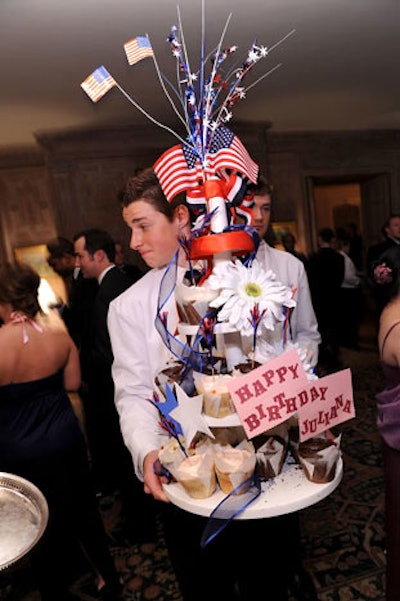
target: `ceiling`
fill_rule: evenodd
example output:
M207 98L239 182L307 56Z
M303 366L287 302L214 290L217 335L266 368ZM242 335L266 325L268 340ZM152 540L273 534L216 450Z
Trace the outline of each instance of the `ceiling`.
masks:
M296 32L255 65L245 82L247 87L277 64L283 65L247 92L246 98L233 106L233 121L271 122L273 131L297 131L376 129L400 129L400 0L229 0L204 0L205 43L208 51L216 48L230 12L230 19L222 47L239 45L235 57L241 64L254 40L261 46L271 47L294 28ZM176 64L166 40L172 25L177 24L177 0L142 0L0 0L0 66L2 78L0 92L0 148L35 146L35 133L130 124L146 125L147 119L115 87L95 105L81 89L80 83L102 64L136 102L157 120L171 127L180 135L184 133L160 85L151 59L147 58L132 66L128 65L123 48L124 42L139 35L148 34L162 72L174 81ZM180 0L179 7L192 72L198 68L201 43L202 0Z

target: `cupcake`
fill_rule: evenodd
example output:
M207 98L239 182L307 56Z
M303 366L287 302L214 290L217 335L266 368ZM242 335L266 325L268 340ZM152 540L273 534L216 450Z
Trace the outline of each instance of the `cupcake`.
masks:
M210 429L213 435L214 435L213 444L228 445L235 447L246 438L246 434L243 426L218 427L213 428L212 426Z
M323 435L311 438L304 442L300 442L294 452L297 460L302 467L308 480L318 483L327 483L334 479L338 460L341 455L340 447L340 436L336 439L331 436L324 433Z
M184 323L192 325L199 325L202 319L210 309L209 303L217 297L218 291L212 290L203 286L187 286L183 284L177 284L175 288L175 297L180 320Z
M234 494L242 494L248 490L252 483L251 477L254 473L256 462L256 457L253 444L247 440L243 440L236 448L229 445L224 446L218 445L214 445L214 451L215 469L219 485L222 491L226 494L232 493L238 487ZM239 486L244 482L244 486Z
M163 445L159 450L158 454L158 458L163 467L169 471L173 476L175 471L186 457L186 456L182 448L184 440L182 438L182 447L175 438L170 438L167 444Z
M212 454L206 452L192 455L184 459L180 464L178 468L174 469L173 473L174 477L182 486L190 497L200 499L206 498L212 495L216 489L216 476L214 466L214 460Z
M288 430L285 424L281 424L278 426L253 439L253 441L256 451L256 471L262 481L265 481L275 477L280 474L287 454L289 438Z
M187 370L185 364L182 362L177 360L175 361L170 361L163 370L158 373L155 378L155 384L157 388L166 399L166 391L165 387L167 383L172 388L175 383L179 384L186 394L190 396L195 392L194 384L191 370ZM184 374L186 378L182 379Z
M243 362L238 364L237 364L232 372L233 377L237 377L241 375L244 375L260 367L261 363L260 363L256 361L247 360Z
M220 374L210 375L194 373L195 386L198 393L203 395L203 410L205 415L216 418L221 418L235 413L235 407L233 403L226 383L232 380L232 376L228 374Z

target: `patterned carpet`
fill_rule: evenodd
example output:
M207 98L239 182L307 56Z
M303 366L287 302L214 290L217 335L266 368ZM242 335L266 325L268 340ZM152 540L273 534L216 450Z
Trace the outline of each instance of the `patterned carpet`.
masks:
M376 416L375 394L383 385L375 344L375 331L370 322L362 328L360 339L360 350L342 349L343 366L352 368L353 384L357 417L341 426L344 467L344 476L339 486L328 498L301 512L305 565L312 575L318 592L319 601L384 601L384 580L385 558L384 548L383 479L380 441L375 424ZM129 601L181 601L181 596L172 572L163 539L161 525L158 526L158 541L153 544L132 545L118 543L122 534L119 519L118 497L101 499L102 514L110 537L110 547L118 570L124 582L124 600ZM6 578L0 591L0 601L40 601L40 595L33 590L29 564ZM70 590L80 601L92 601L96 598L91 589L91 575L83 572Z
M376 406L374 395L383 385L375 346L370 343L357 352L343 349L342 356L344 364L352 369L353 385L357 417L341 426L344 473L342 483L327 499L301 513L305 564L313 575L318 592L319 601L384 601L384 573L385 567L383 474L380 439L376 427Z

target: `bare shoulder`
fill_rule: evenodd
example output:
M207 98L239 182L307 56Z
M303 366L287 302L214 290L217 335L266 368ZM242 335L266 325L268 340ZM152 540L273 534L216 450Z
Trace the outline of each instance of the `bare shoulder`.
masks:
M396 341L396 345L397 347L397 342L400 331L400 303L396 302L387 305L382 312L379 323L378 341L380 350L384 344L386 349L390 349L392 341Z

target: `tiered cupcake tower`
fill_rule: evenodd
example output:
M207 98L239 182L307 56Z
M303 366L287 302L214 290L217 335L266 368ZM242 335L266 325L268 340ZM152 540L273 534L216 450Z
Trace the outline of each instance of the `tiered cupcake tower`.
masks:
M260 60L265 58L295 31L290 32L269 48L253 42L241 64L231 62L238 46L222 47L223 40L229 21L229 16L215 51L207 55L205 51L205 31L202 35L199 67L195 72L191 71L182 29L181 18L178 8L178 27L172 27L167 39L176 64L176 88L171 84L172 78L161 73L148 36L139 36L123 44L130 66L148 57L152 58L159 82L175 113L186 129L185 139L169 127L150 116L121 86L102 65L80 85L94 103L100 100L107 92L115 87L140 111L154 123L173 134L180 144L163 153L153 167L168 201L172 201L182 191L192 198L196 210L209 220L209 229L193 236L188 251L191 262L207 260L209 268L205 278L209 285L191 286L175 285L175 296L181 307L183 318L179 327L180 333L186 340L181 358L186 370L190 371L192 359L202 359L203 352L198 350L198 333L201 326L205 330L205 314L209 304L215 309L208 332L210 352L214 338L218 341L214 353L224 358L228 375L239 364L250 359L248 352L243 350L241 331L228 319L223 319L218 288L223 288L224 269L231 269L234 256L251 255L255 249L251 232L237 229L228 222L227 203L233 211L240 203L247 184L257 182L258 168L241 143L226 127L232 116L232 107L246 96L247 91L281 65L275 66L246 88L244 82ZM342 469L337 469L332 482L317 487L306 479L298 466L286 466L267 495L262 495L240 515L244 518L256 518L290 512L315 502L330 493L340 480ZM177 482L166 486L166 490L172 501L189 511L208 516L224 492L220 491L207 498L199 499L186 493ZM178 436L171 442L176 444L159 452L166 464L187 458L187 451ZM160 334L165 327L165 340L176 342L175 348L182 348L181 343L169 332L159 312L156 321ZM235 413L211 423L222 431L227 422L231 426L239 424ZM278 297L288 310L295 305L286 288L280 285ZM203 305L199 320L193 317L190 307L192 301ZM219 377L212 357L210 364L213 378ZM254 325L253 363L255 359L256 324ZM279 299L274 308L277 314L282 308ZM200 196L206 200L204 205L196 203ZM207 452L207 438L200 442ZM210 283L213 278L219 284L213 287ZM174 95L169 93L166 83L173 89ZM254 324L256 312L255 308L251 318ZM206 64L211 64L210 72L206 72ZM274 330L271 321L266 329ZM184 442L189 447L193 442L189 440ZM197 348L190 349L194 340ZM245 269L240 262L238 269ZM266 452L273 450L270 445Z

